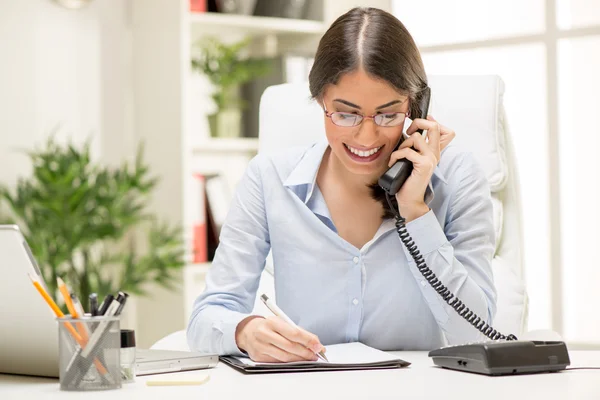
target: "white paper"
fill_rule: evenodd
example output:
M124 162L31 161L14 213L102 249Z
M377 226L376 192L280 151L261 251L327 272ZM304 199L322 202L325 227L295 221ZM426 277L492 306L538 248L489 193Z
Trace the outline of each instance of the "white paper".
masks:
M392 361L397 360L398 358L385 352L375 349L358 342L353 343L339 344L327 346L325 354L329 361L329 364L344 365L356 365ZM320 359L316 361L303 361L284 363L273 363L255 362L248 358L242 357L235 357L245 364L251 366L276 365L318 364L321 363L327 364L328 363Z

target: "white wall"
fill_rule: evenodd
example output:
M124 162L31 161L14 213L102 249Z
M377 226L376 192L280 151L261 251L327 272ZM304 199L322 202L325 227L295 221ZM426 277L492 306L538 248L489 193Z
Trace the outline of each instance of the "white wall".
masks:
M70 136L77 144L92 136L92 149L95 156L111 161L115 159L114 148L123 149L124 145L114 146L115 140L128 145L132 134L129 75L130 51L128 1L118 0L95 1L87 8L76 11L63 9L49 0L0 0L0 182L13 184L19 176L30 173L28 158L16 150L21 148L28 149L43 143L53 130L58 129L56 136L60 141Z
M20 151L43 145L52 132L56 130L55 136L60 142L70 138L76 143L81 143L91 137L93 158L106 163L117 164L125 158L133 156L135 148L133 124L131 5L130 0L95 0L89 7L79 10L67 10L48 0L0 0L0 183L13 185L20 176L29 176L31 169L29 159ZM131 303L129 315L135 315L135 302ZM136 325L131 317L126 326Z

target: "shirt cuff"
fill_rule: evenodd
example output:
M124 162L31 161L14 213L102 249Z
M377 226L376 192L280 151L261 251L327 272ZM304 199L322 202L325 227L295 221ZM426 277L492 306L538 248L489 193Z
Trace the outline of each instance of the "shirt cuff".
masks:
M237 345L235 338L235 335L238 324L244 319L251 314L247 314L237 313L229 319L221 322L222 342L222 355L229 355L247 357L247 353L242 352Z
M413 240L419 251L424 256L438 249L448 241L443 230L438 221L432 209L425 214L407 223L406 228L410 236ZM412 258L406 247L403 247L407 256L411 262Z

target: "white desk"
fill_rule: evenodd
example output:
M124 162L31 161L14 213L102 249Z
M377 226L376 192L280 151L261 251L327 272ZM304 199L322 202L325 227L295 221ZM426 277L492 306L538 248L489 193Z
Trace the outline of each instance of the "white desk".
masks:
M99 392L60 392L58 380L5 375L0 374L0 400L29 398L38 399L62 399L73 398L121 400L140 399L196 400L239 399L281 400L294 399L375 399L393 398L400 399L474 399L478 396L484 400L504 399L526 399L536 400L559 399L600 399L600 370L578 370L549 374L497 377L490 377L441 369L433 366L432 362L424 352L397 352L398 356L413 363L409 368L390 370L269 374L259 375L245 375L221 363L215 369L166 375L139 377L135 383L123 385L123 389ZM208 373L211 380L202 386L174 387L147 387L144 381L169 377L187 379ZM571 356L571 366L600 366L600 351L572 351Z

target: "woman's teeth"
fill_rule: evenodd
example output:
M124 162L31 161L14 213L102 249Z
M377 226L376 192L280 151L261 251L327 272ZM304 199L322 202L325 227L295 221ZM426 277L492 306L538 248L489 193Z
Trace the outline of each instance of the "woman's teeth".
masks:
M344 144L352 153L361 157L368 157L376 153L380 150L381 146L379 147L374 148L367 151L362 151L354 148L348 145Z

